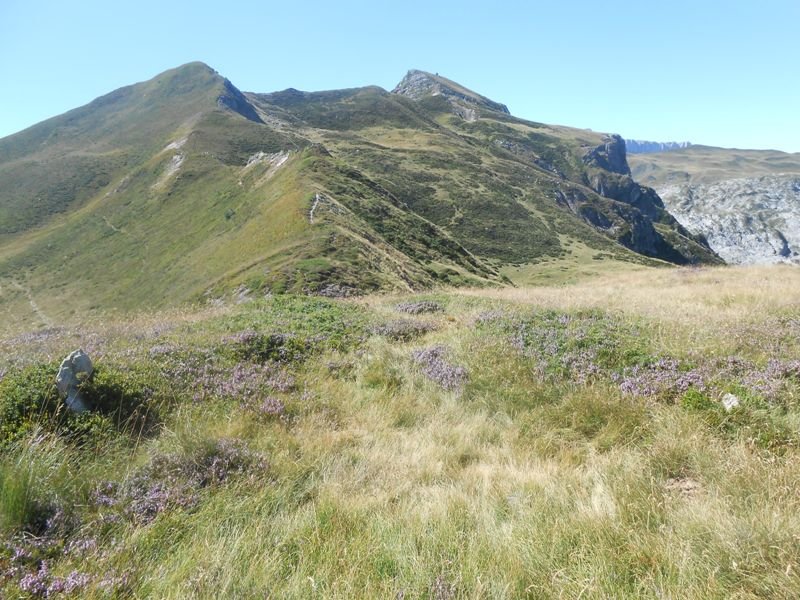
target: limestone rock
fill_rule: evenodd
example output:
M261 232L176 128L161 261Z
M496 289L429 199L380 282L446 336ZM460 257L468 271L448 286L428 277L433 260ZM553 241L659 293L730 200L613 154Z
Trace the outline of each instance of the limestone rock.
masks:
M70 410L80 413L88 410L88 406L80 394L79 385L91 376L94 370L92 362L88 355L81 349L74 351L62 361L56 379L56 385L59 393Z
M667 208L688 231L705 236L713 250L727 262L733 264L770 264L779 263L800 264L800 176L793 174L775 174L748 178L726 179L711 183L684 183L663 185L657 189Z

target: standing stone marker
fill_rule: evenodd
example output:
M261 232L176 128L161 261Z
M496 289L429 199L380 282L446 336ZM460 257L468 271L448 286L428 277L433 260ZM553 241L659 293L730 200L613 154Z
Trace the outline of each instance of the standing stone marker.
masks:
M56 379L56 385L59 392L69 409L77 413L84 412L89 409L80 393L79 384L89 378L93 372L93 366L89 357L82 349L73 352L62 361Z

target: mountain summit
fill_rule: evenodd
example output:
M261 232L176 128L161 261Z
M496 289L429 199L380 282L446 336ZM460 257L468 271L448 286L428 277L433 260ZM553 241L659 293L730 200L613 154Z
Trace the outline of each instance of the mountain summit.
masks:
M394 89L393 93L417 100L427 97L441 96L447 99L456 109L458 114L465 113L469 115L471 121L477 117L476 109L482 109L510 114L508 108L503 104L491 100L437 74L433 74L418 70L410 70L407 74Z
M497 285L537 262L573 256L640 262L663 260L681 264L719 261L701 237L693 237L673 219L655 193L631 180L621 137L531 122L512 117L507 108L441 76L412 70L392 93L375 86L320 92L285 91L265 94L244 92L204 63L192 63L110 93L87 105L0 140L0 289L11 314L21 314L31 306L56 315L66 306L134 308L283 291L343 295L379 289L417 289L442 285Z

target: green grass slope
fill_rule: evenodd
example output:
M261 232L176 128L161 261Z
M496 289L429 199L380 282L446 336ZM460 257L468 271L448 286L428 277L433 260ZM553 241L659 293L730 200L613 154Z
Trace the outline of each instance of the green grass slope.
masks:
M643 255L679 263L717 260L700 239L693 238L666 211L653 191L638 185L628 176L621 140L586 131L547 126L515 119L501 106L443 78L412 71L416 88L404 82L391 94L376 87L314 94L290 90L273 94L248 94L248 98L263 112L314 132L316 140L385 187L415 212L440 226L476 255L500 263L527 263L565 254L559 240L560 233L632 260L642 259L624 251L616 242ZM622 151L620 172L611 172L607 162L608 144L612 153ZM474 111L480 118L464 118L462 109ZM653 224L657 222L671 230L667 236ZM419 84L420 78L430 77L430 82ZM455 96L446 96L450 88Z

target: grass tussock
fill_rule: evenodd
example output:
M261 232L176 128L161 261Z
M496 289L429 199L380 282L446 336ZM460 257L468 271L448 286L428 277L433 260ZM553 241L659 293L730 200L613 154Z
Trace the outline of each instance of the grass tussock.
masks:
M178 318L173 313L75 330L69 328L6 338L0 344L25 348L0 366L0 404L16 425L4 428L0 480L0 590L5 597L314 598L628 598L794 598L800 589L800 501L795 488L800 475L800 348L793 333L800 306L787 290L797 284L795 272L777 268L638 272L593 279L592 284L440 294L434 311L403 310L419 316L398 319L398 302L413 307L434 301L413 296L328 300L298 297L274 298ZM101 427L79 429L51 394L48 368L79 339L86 343L99 371L88 384ZM157 417L144 429L128 407L150 406ZM721 402L734 395L739 405L726 408Z

